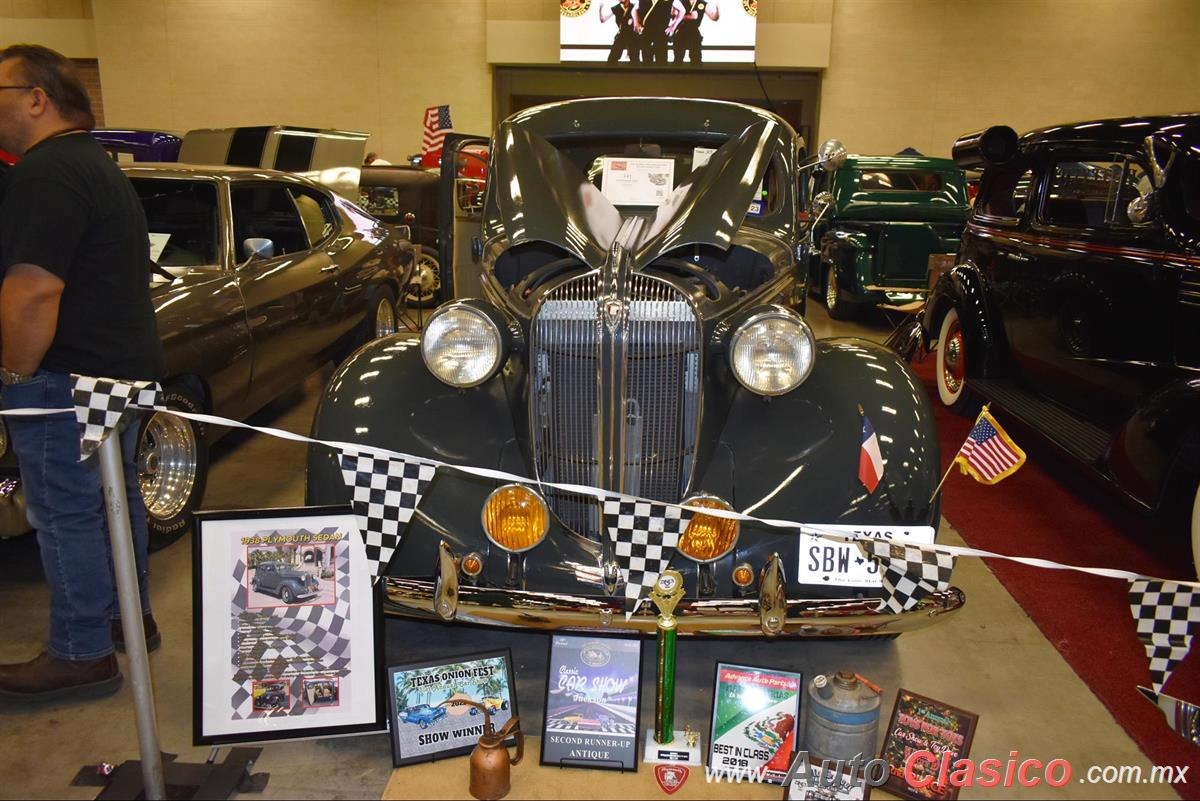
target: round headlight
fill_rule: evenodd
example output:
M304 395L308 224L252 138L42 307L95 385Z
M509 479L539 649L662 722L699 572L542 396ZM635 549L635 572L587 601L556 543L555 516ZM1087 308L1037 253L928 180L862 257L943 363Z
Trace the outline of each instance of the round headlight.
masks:
M711 562L720 559L732 550L737 541L741 523L736 520L697 513L693 513L677 547L686 556L696 562ZM683 505L732 511L732 507L721 499L708 495L696 495L683 501Z
M462 388L477 386L492 376L500 365L503 348L502 334L496 324L484 312L467 305L452 305L435 313L428 323L421 341L422 356L427 367L438 379L451 386Z
M813 368L815 353L815 340L811 330L802 318L783 307L774 307L752 316L737 329L732 338L730 353L731 365L737 380L750 391L765 396L783 395L793 390L807 378Z
M540 543L547 533L549 525L549 512L544 500L534 491L520 484L509 484L498 488L490 494L485 503L482 514L482 521L486 536L500 548L513 553L520 553L531 549Z

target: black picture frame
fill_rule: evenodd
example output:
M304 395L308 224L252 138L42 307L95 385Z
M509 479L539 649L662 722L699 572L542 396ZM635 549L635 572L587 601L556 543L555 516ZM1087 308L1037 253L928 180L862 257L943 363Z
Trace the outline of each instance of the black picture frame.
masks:
M718 707L720 702L721 674L723 668L783 676L794 678L796 684L791 732L792 740L792 753L788 761L789 765L781 771L773 771L772 775L762 777L761 782L782 785L791 763L799 749L802 704L805 686L802 672L780 668L764 666L756 666L719 661L714 664L713 691L710 712L707 747L705 754L705 765L710 770L716 770L713 765L713 757L717 739L716 731Z
M260 509L199 511L195 513L195 526L192 543L193 655L193 743L198 746L214 746L347 736L384 732L387 725L386 703L379 690L384 664L382 584L375 584L366 568L365 550L350 506L312 506ZM335 522L346 528L347 536L337 541L347 543L346 566L359 562L361 575L351 574L352 610L364 599L369 599L369 621L361 625L357 622L350 627L350 655L355 654L354 643L368 637L373 655L366 663L352 662L349 668L354 687L368 687L373 699L358 705L362 707L357 722L322 726L318 725L287 726L288 715L269 715L259 719L260 726L247 724L241 732L214 732L205 713L208 682L229 676L212 676L213 671L205 669L207 658L214 649L232 648L232 631L226 627L219 642L206 635L206 629L213 621L205 612L206 593L229 591L206 586L205 568L222 555L215 552L222 545L229 546L228 531L217 533L214 529L224 524L244 521L254 529L269 530L273 521L292 521ZM343 682L323 676L308 679L299 676L301 689L309 683L325 685L321 705L325 705L330 691L341 707ZM246 612L253 612L266 607L250 607L248 590ZM357 672L365 669L370 675L365 683ZM294 686L281 690L288 701ZM248 564L245 578L235 578L236 582L250 581ZM226 573L219 578L226 583L231 577ZM280 679L269 683L285 684L285 680ZM301 695L296 698L307 710ZM252 686L266 681L251 680ZM252 700L252 709L261 711Z
M500 709L509 715L497 724L495 716L491 719L497 731L509 720L519 716L511 647L388 666L386 671L385 686L393 764L397 767L470 753L478 743L484 721L474 708L461 707L463 714L471 717L471 729L480 728L480 732L473 732L454 739L470 738L469 742L419 752L405 751L403 742L409 722L400 720L397 701L396 678L399 674L440 667L448 668L469 663L497 659L503 660L506 685L506 705ZM437 720L448 719L452 713L449 707ZM507 740L506 744L515 743L515 735ZM449 692L447 698L453 697L457 693ZM417 723L420 730L428 728Z
M641 638L567 633L551 633L547 646L547 663L539 764L556 767L572 767L636 772L640 761L641 731L641 692L643 672L643 642ZM581 654L584 645L591 643L619 642L635 646L636 670L633 705L633 731L632 744L627 750L628 760L581 757L548 757L548 744L553 745L547 736L551 722L551 690L554 680L555 648L556 640L580 641ZM577 730L579 739L603 737L603 732ZM633 678L625 674L626 679ZM623 728L629 724L620 724Z

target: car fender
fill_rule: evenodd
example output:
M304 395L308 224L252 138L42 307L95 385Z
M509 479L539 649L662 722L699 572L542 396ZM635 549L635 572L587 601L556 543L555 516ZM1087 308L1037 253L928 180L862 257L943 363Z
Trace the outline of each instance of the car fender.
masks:
M1172 510L1179 502L1191 503L1200 480L1200 387L1200 378L1193 377L1173 382L1157 390L1139 405L1112 437L1105 459L1105 465L1112 479L1124 493L1140 505L1156 511Z
M867 232L844 229L835 226L822 237L821 255L823 264L832 265L837 272L840 288L846 293L854 295L861 294L863 286L870 282L873 274L873 246L872 237ZM820 281L824 282L823 274Z
M998 314L994 313L987 280L975 264L968 261L957 265L942 275L927 299L923 326L927 340L927 345L932 346L939 334L943 319L951 308L957 308L967 343L967 353L984 354L979 374L992 375L997 371L999 362L1006 350L1006 342Z
M907 364L881 345L852 337L818 340L814 369L806 381L787 395L766 399L743 389L735 396L720 442L728 449L731 468L713 459L697 489L719 491L732 475L733 506L760 516L809 523L848 524L937 524L936 509L930 498L938 482L940 459L935 425L926 392ZM864 413L873 425L885 465L882 481L872 494L858 480Z

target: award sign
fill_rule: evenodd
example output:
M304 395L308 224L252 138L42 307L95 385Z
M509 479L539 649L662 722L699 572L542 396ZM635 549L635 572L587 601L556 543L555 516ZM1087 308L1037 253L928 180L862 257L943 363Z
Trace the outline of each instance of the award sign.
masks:
M581 636L554 635L551 639L545 705L546 714L542 737L541 763L547 765L637 770L637 741L641 670L641 640Z
M714 772L719 771L731 777L741 775L764 781L783 782L796 752L803 676L799 673L721 663L717 663L708 764Z
M655 728L647 734L643 760L648 763L675 763L700 765L699 734L688 727L681 731L674 728L675 674L677 627L674 611L684 594L682 575L677 570L667 570L660 575L655 586L648 594L659 611L657 626L657 669L655 715Z
M896 703L884 742L882 757L889 764L890 774L884 786L886 791L905 798L951 801L957 798L960 788L946 782L947 771L941 770L941 765L951 765L968 755L978 720L978 715L902 689L898 691ZM918 788L910 786L905 779L904 767L909 755L919 751L931 752L935 759L914 761L912 773L922 786Z

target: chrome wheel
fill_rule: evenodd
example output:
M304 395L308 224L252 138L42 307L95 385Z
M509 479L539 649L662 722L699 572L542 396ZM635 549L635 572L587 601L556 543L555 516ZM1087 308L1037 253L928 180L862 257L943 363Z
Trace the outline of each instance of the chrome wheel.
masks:
M198 449L194 431L188 421L170 414L156 413L148 421L139 441L137 460L141 493L148 513L151 517L163 520L175 517L183 512L191 499L197 478L198 464Z
M375 322L374 329L376 338L386 337L396 333L396 313L391 299L385 295L379 298L375 313Z
M963 329L956 309L951 309L943 319L937 346L937 382L940 400L947 406L952 406L959 401L962 396L965 384L966 368L966 349Z
M440 264L434 256L422 251L417 260L409 286L406 291L405 302L411 306L423 305L434 302L441 287L440 274Z

